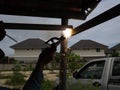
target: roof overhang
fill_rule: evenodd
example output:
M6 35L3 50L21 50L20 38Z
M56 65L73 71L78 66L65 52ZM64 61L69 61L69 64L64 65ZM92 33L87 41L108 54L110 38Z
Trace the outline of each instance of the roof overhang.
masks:
M101 0L0 0L0 14L13 15L30 16L44 17L59 18L78 19L84 19L82 20L86 19L87 15L96 7Z
M69 18L78 19L82 19L84 18L79 18L83 15L85 18L88 14L85 13L85 11L91 12L97 5L100 1L101 0L49 0L25 0L27 1L22 0L18 1L14 0L0 0L0 14L16 15L29 16L47 17L62 18L71 19ZM104 22L120 15L120 4L119 4L114 7L103 13L90 20L75 28L74 27L74 31L73 35L75 35L86 30ZM47 25L29 24L7 23L5 23L5 29L30 29L30 27L33 31L33 29L38 30L42 29L47 30L64 30L62 29L68 27L72 27L73 26L63 25ZM65 12L70 12L69 14ZM79 13L77 14L77 16L75 12ZM87 10L90 9L91 9L91 11Z

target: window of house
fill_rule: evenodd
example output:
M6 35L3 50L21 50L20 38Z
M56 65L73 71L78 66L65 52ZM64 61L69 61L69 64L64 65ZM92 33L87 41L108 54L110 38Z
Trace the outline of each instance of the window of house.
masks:
M96 48L96 52L100 52L100 48Z

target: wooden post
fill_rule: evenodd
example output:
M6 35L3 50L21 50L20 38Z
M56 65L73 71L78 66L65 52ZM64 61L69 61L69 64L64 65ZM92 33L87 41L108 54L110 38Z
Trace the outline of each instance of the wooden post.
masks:
M61 47L61 56L60 69L60 90L66 90L66 78L67 70L66 72L67 68L67 61L66 57L67 49L67 40L66 38L63 42L62 40ZM68 23L68 19L62 18L62 25L67 25Z

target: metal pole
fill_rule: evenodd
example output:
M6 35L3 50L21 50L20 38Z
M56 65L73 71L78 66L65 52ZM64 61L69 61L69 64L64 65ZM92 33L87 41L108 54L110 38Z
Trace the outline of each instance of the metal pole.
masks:
M65 40L61 42L61 56L60 69L60 90L66 90L66 78L67 70L66 72L67 66L67 61L66 57L67 49L67 39L65 39ZM67 25L68 23L68 19L62 18L62 25Z

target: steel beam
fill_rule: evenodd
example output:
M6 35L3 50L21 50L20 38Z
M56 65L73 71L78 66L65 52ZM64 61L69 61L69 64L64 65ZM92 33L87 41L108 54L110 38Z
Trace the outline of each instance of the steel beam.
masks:
M57 25L43 24L32 24L18 23L4 23L5 30L6 29L13 29L11 30L15 29L28 30L65 30L67 28L73 28L72 25Z
M120 4L119 4L114 7L108 10L101 14L90 20L75 28L74 29L73 34L71 35L75 35L79 33L89 29L104 22L109 20L120 15Z

